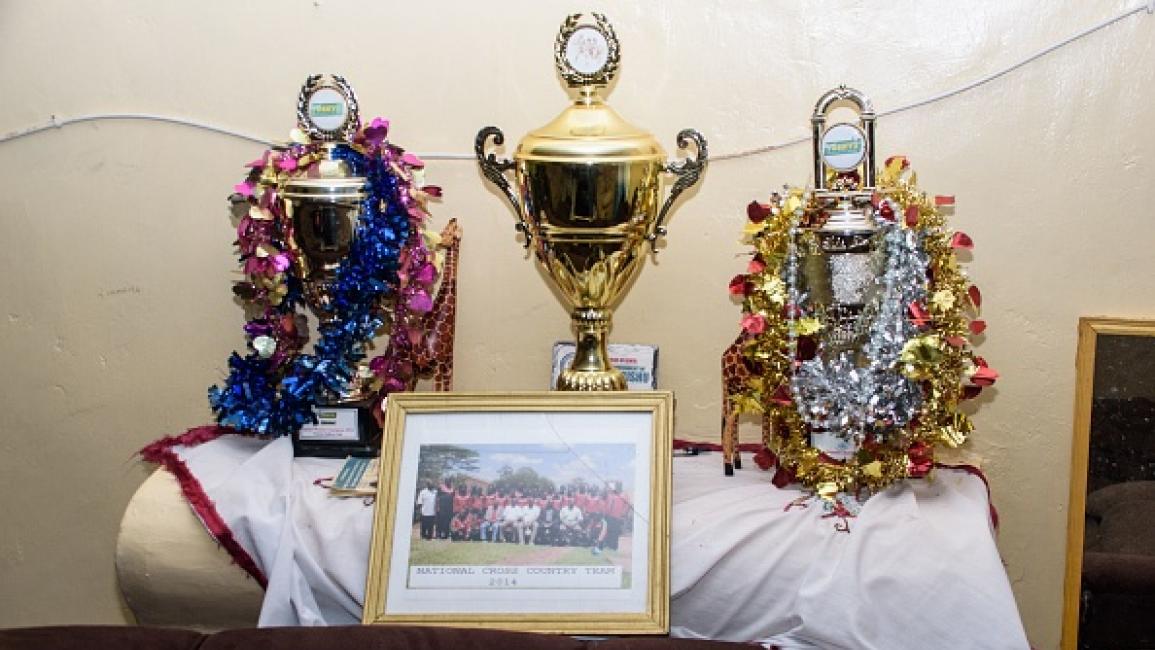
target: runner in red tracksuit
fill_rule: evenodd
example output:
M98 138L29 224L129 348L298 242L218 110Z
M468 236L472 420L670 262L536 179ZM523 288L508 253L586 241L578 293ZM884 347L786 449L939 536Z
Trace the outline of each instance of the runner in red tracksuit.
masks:
M607 524L607 530L606 547L617 551L620 537L623 531L626 518L630 514L631 507L629 502L617 487L612 487L607 502L606 508Z

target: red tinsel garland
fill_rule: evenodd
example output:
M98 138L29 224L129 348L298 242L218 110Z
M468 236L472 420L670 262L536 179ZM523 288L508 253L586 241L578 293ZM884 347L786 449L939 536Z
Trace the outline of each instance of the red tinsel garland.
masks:
M193 428L178 436L167 436L147 445L139 453L144 460L161 465L177 479L184 497L211 535L229 554L233 561L255 579L263 589L267 588L267 578L249 554L238 542L197 479L172 449L176 446L192 447L208 442L226 434L240 434L236 429L214 425L207 425Z

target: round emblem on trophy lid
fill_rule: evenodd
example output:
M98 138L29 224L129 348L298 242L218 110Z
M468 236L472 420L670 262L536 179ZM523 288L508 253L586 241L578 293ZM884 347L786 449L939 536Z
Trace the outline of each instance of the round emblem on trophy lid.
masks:
M555 63L560 74L570 87L593 86L607 86L616 73L620 60L620 45L612 27L603 14L591 13L594 22L582 22L583 14L571 14L563 23L555 43Z
M827 166L841 172L851 171L857 168L866 156L867 150L866 134L860 128L855 125L847 123L840 123L832 126L823 133L820 144L821 157Z
M298 126L314 140L327 142L351 140L360 126L359 112L356 97L351 86L339 75L312 75L306 81L301 90L298 100Z

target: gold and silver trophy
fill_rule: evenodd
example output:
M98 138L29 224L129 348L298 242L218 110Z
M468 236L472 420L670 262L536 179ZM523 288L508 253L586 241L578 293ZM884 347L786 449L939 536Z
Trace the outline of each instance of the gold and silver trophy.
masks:
M864 348L876 315L877 269L873 268L879 243L872 199L876 191L874 128L875 115L871 101L859 91L843 85L824 93L816 103L811 119L814 172L814 201L823 217L819 223L803 227L810 232L799 252L798 286L804 306L816 313L826 326L819 352L821 362L808 362L798 371L804 373L821 368L837 376L864 376L872 370ZM846 460L858 450L861 440L842 431L846 427L815 417L826 425L811 422L811 444L833 459ZM848 104L858 113L858 121L827 124L832 109ZM826 382L796 378L795 391L807 391L799 386L817 385L826 386Z
M285 200L286 215L292 225L297 269L303 282L306 302L323 326L335 324L336 315L332 307L332 288L340 262L349 254L362 201L367 195L367 179L355 173L350 164L335 155L338 147L349 144L360 125L357 103L352 88L340 76L316 75L310 77L302 88L298 100L298 128L320 145L317 173L293 177L283 183L282 195Z
M815 231L816 249L802 251L800 281L811 305L823 309L830 328L825 343L831 352L850 350L861 341L870 318L861 318L875 274L870 267L876 232L872 199L875 190L874 111L870 100L858 90L841 86L827 92L818 100L811 118L815 185L814 198L825 214L825 219ZM827 125L828 116L836 104L850 103L859 112L858 124L843 122Z
M341 326L333 304L336 275L340 264L350 253L362 204L368 193L366 177L356 173L346 158L339 156L339 150L350 145L361 124L356 96L344 78L336 75L313 75L308 78L300 91L297 108L298 128L317 144L317 163L309 172L290 176L281 186L287 220L292 225L292 237L288 240L295 253L295 270L301 279L305 301L318 320L320 329ZM298 455L347 455L351 453L371 453L380 430L372 414L371 404L375 396L370 386L368 369L363 362L341 391L330 391L314 408L319 423L305 426L293 439Z
M654 136L628 123L603 100L600 91L611 82L620 64L620 45L612 27L603 15L594 13L589 21L577 13L565 19L555 43L555 63L562 78L576 93L575 101L551 122L523 137L511 161L486 152L489 141L498 146L504 144L504 133L493 125L480 130L474 148L484 176L501 190L517 212L518 228L571 309L572 326L577 342L573 363L558 376L557 390L626 390L625 375L611 364L606 346L614 307L626 293L648 253L666 233L665 218L679 195L698 181L707 163L707 144L700 133L688 128L677 135L679 149L694 145L696 156L671 164ZM669 195L662 201L661 178L665 172L677 177ZM512 168L517 182L515 192L506 174Z

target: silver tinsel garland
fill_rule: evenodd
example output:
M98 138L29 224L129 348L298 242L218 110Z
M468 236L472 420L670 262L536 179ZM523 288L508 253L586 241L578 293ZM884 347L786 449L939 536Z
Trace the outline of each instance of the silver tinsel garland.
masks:
M907 316L908 305L925 300L928 260L919 234L897 223L879 219L876 236L879 242L872 253L871 268L874 274L868 300L854 329L867 332L860 351L841 351L832 357L821 343L815 357L799 364L792 381L792 394L800 414L812 431L828 431L860 444L870 435L883 435L886 431L905 426L920 411L922 395L919 385L898 372L897 362L905 344L918 333L917 327ZM797 274L788 272L786 280L792 296L798 296L804 308L807 296L796 291Z

